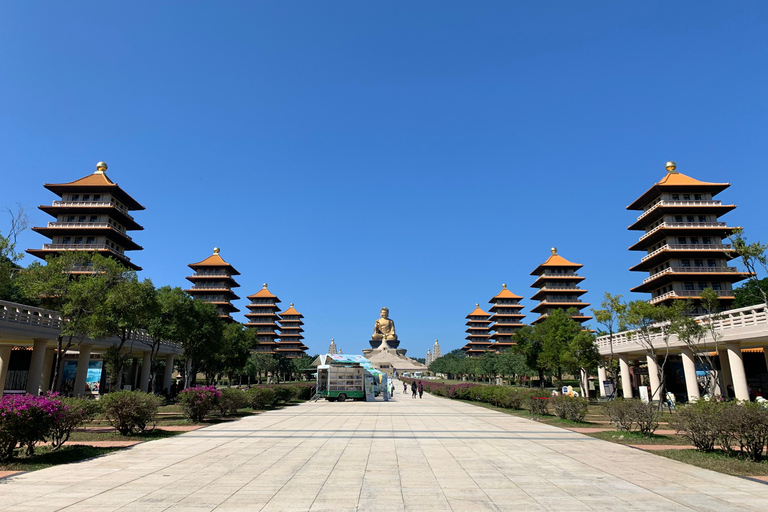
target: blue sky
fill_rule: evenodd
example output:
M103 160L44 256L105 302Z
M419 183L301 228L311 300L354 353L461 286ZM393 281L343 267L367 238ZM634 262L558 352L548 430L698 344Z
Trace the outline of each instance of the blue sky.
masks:
M306 318L306 341L311 353L325 351L331 338L348 354L365 348L380 306L389 306L404 348L421 358L437 337L445 352L464 345L466 315L498 292L504 282L524 300L530 322L532 271L556 245L565 258L584 264L586 299L596 306L605 290L638 300L629 291L644 275L627 271L641 256L626 249L639 237L625 228L637 217L624 207L665 175L664 162L675 159L678 170L701 180L733 183L719 198L739 206L722 220L745 227L751 239L768 240L765 218L768 10L764 2L139 2L5 2L0 5L0 206L25 205L35 226L51 219L35 208L57 198L41 185L71 181L93 172L99 159L109 163L108 175L148 208L134 216L146 229L133 237L145 250L130 255L156 285L186 285L187 265L209 256L214 246L241 272L238 308L266 282L286 307L291 301ZM30 231L22 238L23 247L40 247L47 239Z

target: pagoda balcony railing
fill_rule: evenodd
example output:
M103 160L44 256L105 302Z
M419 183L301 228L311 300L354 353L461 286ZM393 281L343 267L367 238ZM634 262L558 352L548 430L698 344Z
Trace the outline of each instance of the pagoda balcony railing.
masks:
M644 217L660 207L667 206L720 206L722 201L716 200L662 200L652 206L641 214L636 220L640 220Z
M545 276L564 277L577 277L577 274L574 272L566 272L560 273L554 272L547 270L546 270L541 274Z
M583 303L582 299L559 298L551 298L540 301L540 304L545 305L549 304L570 303Z
M231 277L231 274L226 272L213 272L205 273L195 272L192 277L227 277L227 278Z
M48 228L54 228L58 227L63 228L110 228L121 233L127 237L130 238L126 233L124 229L120 229L115 226L108 223L100 222L50 222L46 224Z
M663 222L649 231L639 238L639 241L641 241L659 230L663 228L707 228L726 227L726 222Z
M579 286L569 285L564 285L548 284L538 289L540 291L557 290L573 290L584 291Z
M646 260L666 250L684 250L707 251L731 251L733 247L729 244L666 244L641 258L641 262Z
M106 250L114 254L119 256L126 261L130 261L130 258L113 248L105 244L44 244L43 249L50 250L77 251L95 251Z
M643 284L649 282L667 273L688 273L692 274L711 273L736 273L740 271L735 267L693 267L673 266L675 267L669 267L643 280Z
M95 208L112 207L116 208L125 214L125 215L133 220L133 217L129 214L127 209L119 206L117 204L110 202L98 201L100 202L92 201L53 201L53 206L70 207L88 207Z
M194 285L189 289L194 290L208 290L212 289L223 290L228 290L232 289L228 287L223 285Z
M648 302L652 304L658 303L670 298L681 297L700 297L703 290L672 290L651 299ZM730 290L712 290L720 297L734 297L734 292Z

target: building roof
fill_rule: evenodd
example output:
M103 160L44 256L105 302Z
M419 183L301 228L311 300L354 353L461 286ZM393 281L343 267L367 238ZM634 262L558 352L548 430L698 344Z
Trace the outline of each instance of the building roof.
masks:
M273 302L277 303L281 302L278 297L272 294L267 288L267 283L263 283L263 288L256 293L247 297L248 299L261 298L273 298L276 300ZM255 305L258 306L260 305Z
M91 192L105 192L109 193L125 204L129 210L144 210L145 208L127 193L117 184L111 181L103 171L97 170L96 172L69 183L53 184L46 184L43 186L61 197L65 193L80 190Z
M197 263L188 264L189 268L195 269L199 267L220 267L229 269L232 275L241 275L234 267L223 260L219 253L220 249L216 247L213 254L207 258Z
M695 192L693 191L710 192L713 196L729 187L730 183L717 183L703 182L673 170L668 172L660 181L656 183L645 192L637 199L626 208L629 210L643 210L645 206L664 191L673 191L677 190Z
M537 267L530 275L539 275L543 273L545 269L556 267L568 267L576 269L582 267L582 264L574 263L569 261L557 254L557 249L553 247L551 250L551 254L548 259Z
M291 303L289 308L286 310L280 313L281 318L282 317L289 316L297 316L303 319L303 315L296 310L293 303Z
M476 304L476 309L465 318L469 318L468 319L473 316L482 316L486 317L490 316L490 315L482 310L479 306L479 304Z
M502 289L499 293L490 300L489 303L495 303L499 299L522 299L523 297L515 294L508 290L506 284L502 284Z

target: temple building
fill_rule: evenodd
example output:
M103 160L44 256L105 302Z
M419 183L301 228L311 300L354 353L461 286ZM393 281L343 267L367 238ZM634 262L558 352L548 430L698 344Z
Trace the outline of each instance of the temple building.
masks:
M296 358L301 357L308 348L301 342L305 338L300 334L303 332L302 325L304 325L302 319L303 315L296 310L293 303L291 303L289 309L279 314L280 333L277 348L278 353L288 358Z
M431 349L428 349L427 352L425 359L425 366L429 367L433 360Z
M513 334L523 326L522 319L526 316L521 313L523 306L519 301L523 298L515 294L508 290L506 284L503 284L500 292L489 301L493 305L490 309L491 315L490 320L492 323L490 330L495 331L491 337L494 343L492 347L497 353L516 344L512 340Z
M588 291L581 288L579 283L585 278L575 272L584 265L571 262L557 254L557 249L552 247L550 257L530 274L538 277L531 286L538 289L530 299L540 301L531 311L541 315L532 322L534 324L544 320L555 309L567 310L575 307L579 312L571 317L575 320L582 323L593 318L582 313L581 310L591 305L582 301L580 297Z
M466 331L469 335L465 338L469 341L462 349L467 356L479 356L490 350L492 345L489 324L491 323L489 314L485 312L476 303L476 308L466 317L468 320L466 324L468 328Z
M328 349L328 354L337 354L337 349L334 338L332 339Z
M45 188L59 196L62 200L54 201L51 206L39 206L40 210L55 218L54 222L49 222L46 227L34 227L33 230L52 240L50 244L43 244L43 249L27 249L27 253L42 259L49 255L57 255L67 251L84 251L90 253L97 253L113 258L132 270L142 270L124 252L143 249L128 235L129 231L143 230L143 227L136 222L129 212L146 209L106 176L107 163L99 162L95 173L72 182L60 184L44 184Z
M693 314L704 314L700 301L701 291L710 287L720 296L720 309L729 309L734 299L733 283L746 279L750 275L726 264L737 255L730 245L723 243L723 239L729 236L734 229L717 219L737 207L733 204L723 204L713 197L729 187L730 183L712 183L700 181L678 172L674 162L667 162L667 174L626 208L643 212L628 229L644 231L639 240L628 249L647 253L629 270L649 273L641 285L631 288L631 292L646 292L652 295L649 303L670 305L676 299L693 300Z
M435 342L432 349L432 361L433 361L443 356L442 355L441 349L439 343L437 339L435 339Z
M244 315L249 321L243 325L249 328L253 328L257 329L257 338L258 344L256 351L262 353L276 353L277 349L277 344L276 339L280 335L276 332L279 330L278 323L279 317L278 313L280 300L268 290L267 283L263 283L263 288L256 293L247 297L252 302L246 306L250 312Z
M197 263L192 263L188 265L195 273L185 278L192 283L191 289L183 290L197 300L201 300L215 305L221 319L230 322L235 322L230 313L241 311L230 303L240 298L231 289L240 286L232 276L241 275L233 266L223 260L220 254L220 250L217 246L213 251L213 255Z

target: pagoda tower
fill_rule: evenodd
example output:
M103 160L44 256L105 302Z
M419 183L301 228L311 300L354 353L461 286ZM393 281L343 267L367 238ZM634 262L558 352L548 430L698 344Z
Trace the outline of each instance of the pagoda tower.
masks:
M329 344L328 354L337 354L337 348L334 339L332 339L330 345Z
M490 315L483 311L477 303L475 310L466 317L468 320L466 324L468 328L465 332L469 333L466 338L469 342L462 348L467 356L477 356L481 355L491 348L492 343L490 340L491 336L489 327L490 321Z
M519 301L523 298L515 294L508 290L506 284L503 284L500 292L489 301L493 306L489 309L492 314L489 321L493 322L490 328L494 333L491 337L494 342L493 348L498 352L514 345L512 337L517 330L523 326L522 319L526 316L520 313L524 306Z
M719 295L721 309L729 309L734 299L733 284L749 277L749 273L741 272L735 267L728 267L726 262L738 256L729 243L724 245L723 240L735 230L717 219L737 207L733 204L723 205L720 200L715 200L714 196L729 187L730 183L712 183L700 181L678 172L674 162L668 162L666 166L667 174L626 208L643 212L628 229L644 232L637 243L631 246L629 250L646 252L638 264L630 268L631 271L648 272L649 276L630 291L651 293L650 303L670 305L676 299L693 300L693 314L704 313L700 301L700 292L710 287Z
M34 227L33 230L52 240L50 244L43 244L43 249L27 249L27 253L42 259L49 255L57 255L67 251L82 251L90 253L97 253L113 258L130 269L141 270L139 266L132 262L124 252L143 249L127 233L143 229L128 212L146 209L106 176L107 164L103 162L98 162L95 173L72 182L60 184L44 184L45 188L59 196L61 200L53 202L51 206L39 206L40 210L55 218L55 222L49 222L46 227Z
M428 367L431 363L433 359L432 358L431 349L428 349L425 359L425 365Z
M582 313L581 310L591 305L582 301L579 297L588 291L581 288L579 283L585 278L575 272L584 265L571 262L557 254L557 249L553 247L549 258L530 274L538 277L531 286L538 289L531 298L540 302L531 311L541 315L533 321L534 324L544 320L552 310L558 309L567 310L575 307L579 312L571 317L575 320L582 323L593 318Z
M302 319L303 315L296 310L293 303L291 303L289 309L279 314L280 332L279 341L277 347L277 352L289 358L296 358L301 357L308 348L301 342L305 338L300 334L304 331L301 326L304 325Z
M192 263L188 265L195 273L185 278L192 283L191 289L183 290L197 300L201 300L215 305L222 320L229 322L235 321L229 314L241 311L230 303L240 298L231 289L240 286L232 276L241 275L233 266L224 261L220 255L220 249L215 247L211 256L197 263Z
M243 325L247 327L257 329L257 338L258 344L256 351L262 353L268 353L272 354L276 353L277 345L276 339L279 335L277 333L278 327L277 323L279 319L278 313L280 300L267 289L267 283L263 283L263 288L256 293L247 297L252 302L247 307L250 312L244 315L249 321Z
M440 346L437 339L436 339L432 349L432 359L433 361L443 356L442 355L442 354Z

